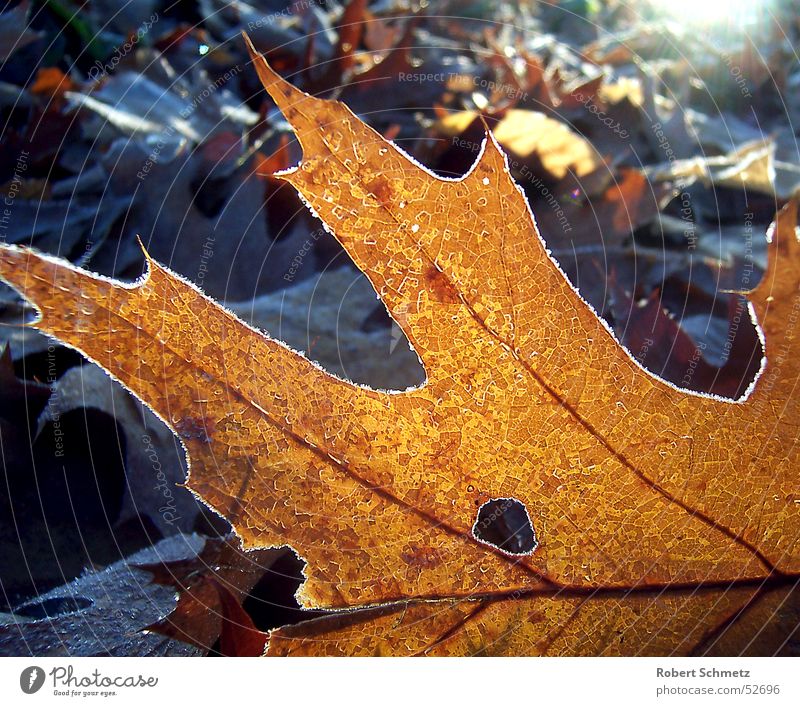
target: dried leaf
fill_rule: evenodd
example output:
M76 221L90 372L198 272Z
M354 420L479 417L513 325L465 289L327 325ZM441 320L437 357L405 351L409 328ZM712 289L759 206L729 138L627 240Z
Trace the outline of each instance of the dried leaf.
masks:
M562 179L569 171L580 177L593 171L604 163L591 144L569 128L566 124L535 111L508 110L493 129L494 137L501 146L522 161L535 156L554 179ZM477 118L477 113L466 111L449 115L439 122L440 133L450 136L462 134Z
M640 363L663 377L692 390L737 399L743 396L760 368L762 353L756 330L750 323L745 300L736 297L729 300L725 334L725 361L720 367L711 363L704 354L706 343L697 344L679 324L664 311L657 289L644 303L634 303L620 287L616 287L611 307L616 319L625 325L618 335ZM712 323L706 318L706 330Z
M679 655L800 655L800 643L792 633L800 616L800 595L789 587L768 589L742 586L730 588L679 588L651 591L594 592L571 596L568 591L513 598L494 597L473 601L444 601L403 604L326 616L271 632L268 656L350 656L354 655L431 656L469 655L473 656L532 655L540 656Z
M264 652L267 635L256 629L251 619L241 605L248 592L280 555L280 551L264 551L245 553L238 549L236 540L210 539L196 556L187 559L149 564L139 564L137 568L153 573L153 583L172 587L178 591L178 600L173 612L143 629L185 642L208 652L219 636L220 652L223 656L261 656Z
M127 287L17 246L0 248L0 274L41 309L39 328L83 351L153 407L183 441L192 464L187 485L233 524L247 548L290 545L307 560L306 581L297 597L304 606L345 607L412 601L395 610L420 616L405 640L393 641L389 627L398 617L351 616L357 632L334 637L340 652L669 654L704 650L709 638L769 592L793 585L800 570L795 388L798 374L794 309L800 277L796 203L785 207L771 232L769 269L749 300L765 335L766 368L747 400L737 403L678 390L643 370L570 286L540 240L523 195L512 180L497 142L489 135L474 167L461 181L441 180L417 165L338 103L311 98L278 77L261 57L253 55L260 77L299 136L305 155L299 167L284 174L363 270L423 361L428 379L420 388L392 394L359 387L328 375L295 352L249 328L186 282L150 259L147 277Z
M66 656L72 657L106 655L123 656L138 656L197 655L198 650L181 641L176 641L154 633L144 634L141 629L175 609L174 591L148 582L148 575L136 566L137 562L173 562L195 556L204 548L204 539L196 535L175 535L100 571L93 571L18 606L0 622L0 647L5 655Z
M2 22L0 22L0 61L4 61L17 51L40 38L43 34L30 28L28 17L30 6L29 0L24 0L15 7L2 13Z
M37 436L46 424L56 422L72 410L98 409L117 421L124 436L124 443L120 442L120 450L124 451L125 489L120 512L115 527L131 519L147 516L162 535L167 536L178 531L192 532L202 507L192 495L175 487L183 481L185 473L178 449L171 434L152 414L148 408L132 398L120 385L111 379L99 367L87 364L71 368L53 384L53 396L38 420Z
M577 187L573 192L580 196L555 199L545 197L538 199L536 221L542 235L555 252L559 253L566 249L571 255L588 246L604 252L621 246L637 228L652 222L658 218L660 205L671 191L662 184L652 185L640 170L625 168L614 177L605 169L601 169L603 185L596 194L587 194ZM572 183L590 185L590 180L585 178Z
M713 185L749 190L775 196L783 201L790 199L800 187L800 168L793 164L775 160L775 144L769 140L757 140L741 146L729 154L718 157L699 157L675 161L665 166L654 167L648 170L652 179L680 181L684 186L698 180L708 186Z
M309 91L315 94L333 88L340 85L346 73L352 69L356 62L355 52L361 40L365 25L366 0L349 0L336 27L338 38L334 51L334 56L325 66L324 70L319 77L311 80L307 87Z
M61 98L65 91L69 91L74 88L74 84L68 75L65 75L63 71L57 67L46 67L38 70L35 81L31 86L31 92L35 94L57 98Z

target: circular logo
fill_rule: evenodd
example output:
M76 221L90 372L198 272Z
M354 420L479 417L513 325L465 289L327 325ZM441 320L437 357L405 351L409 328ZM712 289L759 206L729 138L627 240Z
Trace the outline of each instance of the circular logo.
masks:
M37 666L33 666L24 669L20 676L20 686L22 691L27 694L31 694L35 693L43 686L45 679L45 671L41 668Z

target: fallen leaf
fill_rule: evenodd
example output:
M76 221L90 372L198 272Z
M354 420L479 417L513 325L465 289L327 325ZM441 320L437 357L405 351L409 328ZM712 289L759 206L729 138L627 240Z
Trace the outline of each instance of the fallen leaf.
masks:
M63 71L57 67L46 67L38 70L35 80L30 89L32 93L55 98L61 98L65 91L73 90L74 84L68 75L65 75Z
M602 169L605 184L599 188L597 194L587 194L580 188L581 180L567 177L559 191L558 198L543 196L533 202L536 212L537 225L542 235L555 251L566 248L574 253L587 246L605 252L621 246L625 240L630 239L636 229L658 219L660 206L671 191L662 184L651 184L640 170L625 167L616 175L610 174L606 169ZM567 188L571 181L575 188L571 191Z
M365 9L364 14L365 21L364 36L364 43L367 49L374 52L389 50L397 41L403 28L397 24L393 24Z
M199 151L183 154L170 161L159 159L149 162L148 153L135 143L122 140L114 144L107 157L109 192L136 194L124 219L122 248L115 243L105 251L105 263L94 257L91 264L96 268L103 264L111 271L129 256L142 259L134 237L140 233L154 256L162 258L176 271L198 283L206 292L221 299L241 300L283 285L282 272L264 266L266 253L280 261L290 261L308 237L308 232L292 231L269 246L271 240L279 234L269 232L264 214L264 185L259 179L249 178L245 168L236 170L224 179L210 180L207 164ZM305 267L313 263L313 253L304 258ZM143 180L137 174L143 167L148 170ZM168 210L162 207L164 198L172 205ZM229 277L234 267L239 276Z
M98 130L107 130L106 121L120 132L140 139L159 156L166 145L172 150L188 141L198 143L209 137L228 130L238 130L256 123L258 116L240 103L231 93L221 78L213 83L214 91L208 89L208 77L198 72L179 82L170 77L166 86L135 71L122 71L108 78L98 89L91 83L84 92L65 91L64 96L74 105L96 113L100 118Z
M300 202L297 192L288 184L273 176L274 173L289 168L290 164L289 134L284 133L276 150L268 156L258 152L254 156L254 172L264 180L265 190L264 199L268 233L275 241L289 233L298 219L304 220L304 225L309 224L307 230L314 230L313 219Z
M205 651L210 650L218 637L222 656L260 656L264 653L267 635L256 629L251 619L241 605L251 589L282 553L278 551L241 552L235 539L208 539L198 555L186 559L148 564L138 564L137 568L150 572L153 576L153 583L172 587L178 591L178 599L173 611L142 629L191 644Z
M191 532L202 507L191 494L177 488L175 484L182 483L185 475L180 450L174 442L172 434L159 422L148 408L134 399L117 383L96 366L87 364L71 368L53 384L53 396L38 421L38 432L48 423L57 421L72 410L97 409L113 417L121 427L125 443L121 445L124 451L125 487L121 510L114 526L146 515L164 537L179 531Z
M169 563L194 557L203 550L206 540L197 535L176 535L143 550L100 571L91 571L72 581L17 606L0 620L0 647L5 655L28 656L164 656L171 655L188 656L202 654L200 650L182 641L169 639L154 632L147 634L140 631L147 625L170 613L175 607L175 590L149 581L148 573L137 567L136 563L157 562Z
M754 141L741 146L727 155L716 157L699 157L674 161L670 164L653 167L647 170L650 178L656 181L671 180L686 186L697 180L707 185L745 189L774 196L783 201L788 200L800 189L800 167L790 163L775 160L775 144L769 139Z
M493 129L494 137L501 146L517 159L528 160L535 156L554 179L561 179L569 172L581 177L602 166L603 161L591 144L569 128L566 124L535 111L514 109L508 110ZM450 137L464 133L479 116L476 112L464 111L447 116L438 123L440 133Z
M333 614L271 632L267 656L504 656L513 655L546 656L675 655L710 656L800 654L800 644L794 634L800 615L799 593L790 587L761 588L741 586L714 590L712 595L696 587L647 592L590 593L570 596L568 591L511 599L499 597L470 601L446 601L411 603Z
M392 47L380 54L367 53L370 67L350 75L350 81L343 87L339 96L361 114L371 115L376 119L382 116L373 114L392 109L391 119L396 120L402 116L401 108L423 105L432 105L439 100L446 86L438 82L424 80L424 74L439 69L441 64L417 64L413 55L421 44L415 34L419 16L415 14L406 21L399 39ZM408 78L400 79L414 75L414 91L408 90Z
M663 308L659 292L655 290L648 299L641 303L635 303L617 286L612 302L612 310L621 326L615 328L620 338L641 364L662 377L691 390L737 399L743 396L760 368L762 353L756 330L751 324L745 300L737 297L729 300L728 319L725 323L725 349L727 354L723 364L718 366L709 361L705 354L706 344L694 341L675 319L671 318ZM709 318L705 316L705 329L711 325Z
M335 29L338 37L333 56L324 66L324 70L318 77L311 79L307 86L309 92L317 93L332 89L341 84L342 80L346 73L352 69L356 62L355 52L359 45L366 25L365 18L366 0L350 0L343 12Z
M23 458L30 453L30 435L35 426L36 417L45 407L50 396L50 387L38 382L21 380L17 377L14 368L10 343L6 342L0 354L0 432L3 442L3 453L9 456ZM7 478L6 487L10 483Z
M329 270L295 284L289 282L286 289L257 297L249 302L231 303L229 309L245 322L286 343L337 376L372 388L401 390L424 383L424 372L415 353L411 351L396 324L392 326L384 308L376 301L374 291L365 277L348 267Z
M20 198L13 205L14 219L6 230L7 242L33 244L42 249L70 253L77 243L92 238L102 240L115 221L130 206L130 200L123 197L109 196L102 201L102 208L98 208L98 204L96 199L78 197L69 199L47 200L31 200Z
M29 0L23 0L17 6L2 13L2 23L0 23L0 55L0 61L6 61L12 54L40 38L43 33L31 29L28 17L30 6Z
M615 104L627 98L635 107L641 107L644 102L644 93L640 79L623 77L612 83L604 83L598 87L598 96L605 102Z
M40 308L39 328L86 353L152 407L181 438L192 464L187 485L231 522L247 548L290 545L309 562L298 598L305 607L347 608L399 601L395 616L344 616L360 623L357 642L343 634L335 643L350 653L667 654L703 651L710 638L773 590L788 589L798 580L800 507L797 502L797 353L792 321L800 277L796 203L786 206L771 232L769 268L748 300L765 336L766 367L748 398L740 403L688 393L644 372L570 285L548 253L495 139L489 134L473 169L461 180L442 180L415 164L341 104L309 97L283 80L258 55L252 54L261 79L295 130L305 152L301 165L284 174L365 273L423 361L428 380L419 388L389 395L333 378L287 347L249 328L186 282L149 258L147 276L128 287L15 245L0 248L0 275ZM406 640L393 642L387 626L404 614L419 615Z
M131 523L118 522L126 477L120 460L125 444L118 423L114 417L94 409L69 410L61 414L55 411L65 350L50 342L44 353L19 360L18 365L29 380L18 380L12 367L10 351L7 347L0 361L0 430L4 460L4 481L0 495L0 553L4 558L0 609L20 603L30 596L39 595L80 575L88 568L107 565L151 542L159 533L152 525L138 517ZM42 421L37 434L37 416ZM30 381L43 379L48 385ZM106 384L111 381L102 373Z

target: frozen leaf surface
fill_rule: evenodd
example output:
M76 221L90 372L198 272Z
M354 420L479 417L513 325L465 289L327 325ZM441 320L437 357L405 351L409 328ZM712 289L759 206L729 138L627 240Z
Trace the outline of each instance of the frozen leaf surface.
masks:
M509 175L504 155L490 134L472 170L460 180L442 180L419 166L339 103L311 98L284 81L253 52L261 80L294 128L305 153L299 167L283 173L362 269L424 363L426 383L398 394L369 389L332 377L286 346L248 327L191 285L151 259L146 277L127 287L13 245L0 248L0 274L40 309L39 329L82 351L147 402L182 439L192 465L187 486L232 523L247 548L291 545L309 564L299 598L306 607L346 608L397 602L395 607L326 618L275 634L272 652L511 654L685 653L702 650L772 591L789 591L800 570L797 464L797 308L800 262L795 203L784 208L772 230L769 269L748 300L765 336L765 367L746 399L737 403L681 391L644 371L572 288L548 253L523 196ZM505 498L526 512L535 541L523 542L503 511L496 516L508 525L490 542L475 535L482 507ZM527 549L510 551L505 539Z

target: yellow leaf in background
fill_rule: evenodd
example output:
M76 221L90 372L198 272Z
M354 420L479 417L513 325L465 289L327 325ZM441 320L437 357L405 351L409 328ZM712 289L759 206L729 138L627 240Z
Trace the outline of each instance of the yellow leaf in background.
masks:
M562 122L535 111L513 109L507 111L493 129L494 138L507 151L523 161L533 156L537 157L554 179L562 179L570 170L577 176L584 176L602 165L603 161L592 145ZM443 117L438 124L438 128L444 135L453 136L462 134L478 116L474 111L464 111Z

